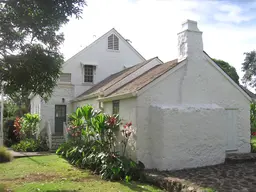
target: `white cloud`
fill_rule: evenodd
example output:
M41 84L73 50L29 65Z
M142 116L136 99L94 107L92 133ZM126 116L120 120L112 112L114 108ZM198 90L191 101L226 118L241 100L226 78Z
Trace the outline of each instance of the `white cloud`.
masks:
M87 0L88 7L84 8L83 20L77 20L73 19L68 25L63 28L66 40L62 48L65 58L69 58L83 48L88 45L94 40L109 30L114 27L126 38L132 41L132 45L146 58L150 58L158 55L161 60L166 61L176 58L177 54L177 34L181 27L181 23L187 19L198 20L199 30L203 31L204 49L212 57L224 60L235 66L241 78L242 74L241 70L241 64L244 58L243 53L246 51L250 51L256 48L255 44L249 42L253 39L256 39L256 26L252 25L245 27L238 27L237 23L241 23L253 19L243 15L243 10L236 5L226 4L221 2L211 1L194 1L190 0L186 1L174 0L140 0L136 1L126 0Z

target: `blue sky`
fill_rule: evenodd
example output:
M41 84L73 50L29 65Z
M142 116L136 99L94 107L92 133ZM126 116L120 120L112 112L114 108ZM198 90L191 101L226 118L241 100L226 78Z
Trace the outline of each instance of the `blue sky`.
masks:
M83 19L79 20L72 19L68 25L64 26L62 30L65 35L65 42L62 47L62 51L66 59L70 57L112 28L116 28L124 37L131 40L133 45L145 58L149 58L157 56L164 61L172 60L177 57L177 34L180 30L182 22L187 19L197 20L199 29L203 32L204 50L212 57L224 60L228 62L236 68L241 78L242 76L241 67L244 57L243 53L256 49L256 1L250 0L236 0L222 1L192 0L183 1L181 0L87 0L88 5L84 10Z

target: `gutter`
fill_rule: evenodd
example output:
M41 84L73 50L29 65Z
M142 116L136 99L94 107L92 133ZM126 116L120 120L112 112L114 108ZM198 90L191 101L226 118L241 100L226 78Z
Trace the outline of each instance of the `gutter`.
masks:
M98 99L97 100L101 102L105 102L115 100L119 100L126 99L134 97L136 97L138 92L136 90L135 92L131 92L129 93L116 95L107 97L103 97Z

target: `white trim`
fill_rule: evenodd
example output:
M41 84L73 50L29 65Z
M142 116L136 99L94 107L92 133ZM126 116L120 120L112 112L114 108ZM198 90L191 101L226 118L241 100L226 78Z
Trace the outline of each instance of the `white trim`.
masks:
M252 99L240 86L238 86L223 70L205 53L204 54L204 55L208 62L218 70L228 81L242 93L251 103Z

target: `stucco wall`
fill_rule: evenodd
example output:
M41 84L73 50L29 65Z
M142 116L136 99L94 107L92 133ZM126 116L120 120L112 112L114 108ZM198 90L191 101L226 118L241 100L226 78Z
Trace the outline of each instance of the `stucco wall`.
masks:
M130 139L128 143L127 151L127 155L134 159L136 159L136 146L137 134L136 115L136 99L134 98L130 98L128 99L120 100L119 109L119 114L121 119L124 124L130 122L132 122L132 126L135 132L133 136ZM105 102L104 105L104 112L108 114L112 114L112 108L113 110L112 102ZM117 135L118 135L118 141L121 141L122 137L120 131L119 131ZM119 145L118 147L119 151L121 149Z
M81 63L85 65L96 65L96 71L94 80L94 84L95 84L112 74L121 71L125 67L134 65L143 61L144 59L142 58L130 48L127 44L128 43L119 38L119 50L117 51L107 50L107 37L111 34L116 32L112 30L107 34L105 35L97 41L68 60L65 63L63 67L63 73L72 73L71 80L75 87L75 96L77 96L86 90L92 85L83 83L83 69Z
M150 105L186 105L209 104L216 104L226 109L237 109L236 125L235 126L237 130L237 152L250 152L250 113L249 115L250 102L234 85L209 62L205 54L202 51L202 54L187 58L179 69L177 67L171 70L141 90L138 97L137 102L138 109L137 112L137 123L138 129L137 133L138 139L136 144L137 148L137 157L146 164L150 164L151 139L149 136L150 134L148 129L151 116L149 114L149 109ZM222 132L223 134L227 135L223 129Z
M146 166L149 168L156 168L160 170L175 169L179 169L211 165L223 163L225 159L226 140L225 130L224 130L227 126L227 113L224 108L219 107L216 105L186 106L182 105L183 106L153 106L149 108L150 119L149 130L151 141L149 146L150 148L151 162L147 162Z

